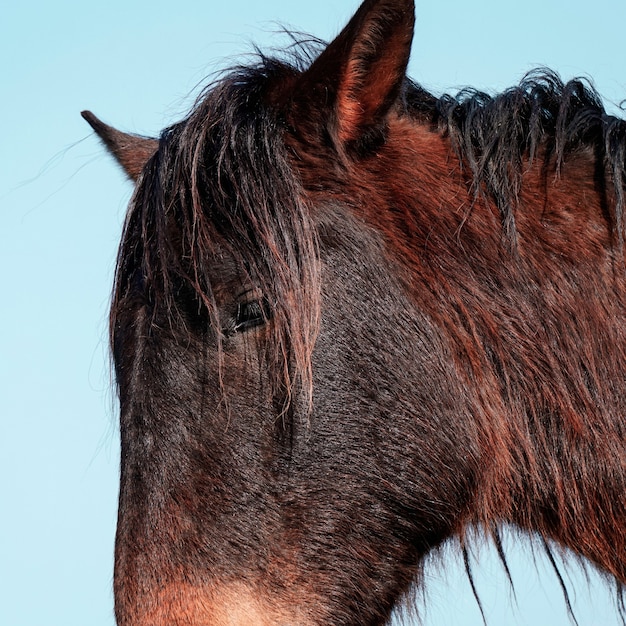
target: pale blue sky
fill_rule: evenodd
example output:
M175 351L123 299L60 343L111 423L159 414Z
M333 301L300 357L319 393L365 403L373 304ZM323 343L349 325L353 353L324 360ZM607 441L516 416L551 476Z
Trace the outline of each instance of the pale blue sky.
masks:
M0 23L0 119L2 123L0 158L0 258L3 290L0 337L0 624L11 626L113 626L111 582L118 467L116 404L110 384L106 338L107 308L118 237L131 188L96 141L78 113L86 107L123 129L152 135L181 116L191 103L193 90L211 71L230 64L254 42L266 49L282 41L271 36L277 22L330 39L356 9L358 0L317 0L305 3L292 0L164 1L110 0L107 4L60 0L11 3L3 7ZM449 0L445 2L417 2L417 25L410 75L435 92L471 85L493 91L509 86L535 65L549 65L566 77L590 75L606 100L617 103L626 97L626 53L624 49L625 1L529 0ZM518 609L494 556L486 551L474 569L491 625L561 626L568 623L557 581L540 560L537 570L523 547L510 543L511 562L518 593ZM480 625L481 620L464 577L452 557L428 570L429 600L425 616L427 626ZM597 584L587 593L583 576L573 567L572 580L580 626L611 626L619 624L611 609L612 597Z

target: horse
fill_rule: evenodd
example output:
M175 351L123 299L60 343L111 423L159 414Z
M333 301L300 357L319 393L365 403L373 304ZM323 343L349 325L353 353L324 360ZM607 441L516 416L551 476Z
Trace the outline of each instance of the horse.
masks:
M626 122L607 113L591 84L578 79L565 83L547 69L532 72L518 85L492 97L474 90L436 97L405 76L415 26L413 0L366 0L330 45L303 45L279 58L259 54L256 63L230 69L209 85L186 118L153 139L120 132L86 111L82 114L135 184L119 249L110 316L111 347L120 408L121 472L114 572L115 615L119 626L196 625L384 625L411 588L422 583L424 560L451 537L464 546L474 528L499 543L500 529L507 524L541 538L548 551L565 548L599 569L616 588L622 614L626 567L626 286L625 264Z

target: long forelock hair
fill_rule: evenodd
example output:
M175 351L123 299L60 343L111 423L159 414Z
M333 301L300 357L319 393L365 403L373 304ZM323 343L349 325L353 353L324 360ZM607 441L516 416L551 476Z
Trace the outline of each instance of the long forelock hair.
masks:
M310 402L312 391L311 354L318 326L319 306L319 275L317 241L309 209L304 203L301 187L289 164L282 139L283 122L264 98L269 84L295 69L262 56L254 67L240 67L208 86L187 118L162 132L158 150L145 167L131 203L118 258L111 319L111 333L114 340L117 316L136 279L138 267L150 307L173 320L172 328L184 328L185 315L181 308L181 295L191 292L215 329L220 354L225 332L216 301L213 260L225 252L239 261L240 269L263 293L273 335L270 378L283 397L282 408L286 409L297 386Z

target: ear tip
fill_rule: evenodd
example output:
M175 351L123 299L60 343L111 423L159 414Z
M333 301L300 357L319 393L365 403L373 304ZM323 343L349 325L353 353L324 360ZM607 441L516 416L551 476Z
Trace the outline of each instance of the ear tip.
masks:
M96 116L90 111L88 110L82 110L80 114L82 118L86 121L91 125L92 125L95 120L97 120Z
M83 110L80 114L83 119L90 125L93 130L97 132L107 126L96 116L92 112L88 110Z

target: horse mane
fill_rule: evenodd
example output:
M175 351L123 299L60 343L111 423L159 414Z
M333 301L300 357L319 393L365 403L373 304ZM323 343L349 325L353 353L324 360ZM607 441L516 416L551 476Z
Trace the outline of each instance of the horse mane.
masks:
M505 235L513 239L516 235L516 214L524 171L539 157L552 166L557 175L568 156L581 150L591 150L596 161L596 178L602 189L613 191L609 215L614 242L622 243L626 181L626 121L607 114L598 93L588 81L578 78L565 83L552 70L541 68L528 73L519 84L494 96L469 88L463 89L455 97L447 94L435 100L417 85L409 83L407 90L408 109L429 113L434 124L449 137L463 165L469 169L475 194L484 189L493 199L499 208Z

